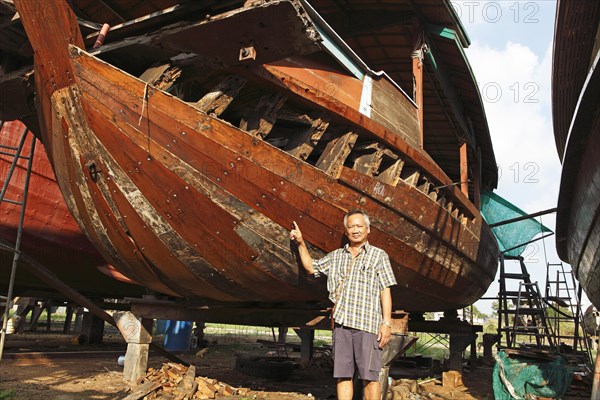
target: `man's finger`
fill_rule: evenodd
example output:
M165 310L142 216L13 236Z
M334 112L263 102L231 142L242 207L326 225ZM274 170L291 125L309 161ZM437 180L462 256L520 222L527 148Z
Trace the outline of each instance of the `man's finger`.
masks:
M296 222L297 221L293 221L293 225L295 230L298 230L298 226Z

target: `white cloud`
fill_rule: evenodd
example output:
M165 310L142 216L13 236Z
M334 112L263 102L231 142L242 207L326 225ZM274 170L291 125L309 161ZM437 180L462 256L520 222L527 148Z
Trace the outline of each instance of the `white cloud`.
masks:
M529 212L540 211L532 206L550 208L555 206L560 172L560 167L553 139L550 103L550 75L551 55L550 46L541 60L530 48L522 44L509 42L500 50L475 42L467 52L481 90L500 174L498 193L522 208Z
M528 213L532 213L556 207L561 169L556 150L553 133L551 110L551 73L552 51L551 43L548 43L543 54L538 55L526 44L507 41L502 48L494 48L487 44L475 41L467 51L468 56L481 90L500 174L499 185L496 192ZM533 280L538 282L543 292L546 270L546 262L555 263L560 262L555 250L555 237L551 237L530 245L523 255ZM542 216L542 222L551 229L555 230L555 214ZM480 302L476 305L484 312L489 311L492 302ZM498 287L494 282L485 297L497 296Z

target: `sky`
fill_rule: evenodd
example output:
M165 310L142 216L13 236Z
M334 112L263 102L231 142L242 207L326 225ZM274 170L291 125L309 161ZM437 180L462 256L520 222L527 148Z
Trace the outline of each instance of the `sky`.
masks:
M466 53L481 92L495 153L499 174L498 187L495 192L528 213L538 212L556 207L559 189L561 168L554 140L551 109L551 90L552 46L556 4L555 0L525 1L508 0L492 1L453 0L452 3L471 41ZM560 263L555 248L555 235L546 239L530 244L523 253L528 270L543 292L546 278L546 263ZM542 217L543 224L555 232L555 214L549 214ZM491 301L481 300L476 303L477 308L486 314L491 312ZM498 293L497 278L484 297L495 297ZM516 263L510 262L511 271L518 267Z

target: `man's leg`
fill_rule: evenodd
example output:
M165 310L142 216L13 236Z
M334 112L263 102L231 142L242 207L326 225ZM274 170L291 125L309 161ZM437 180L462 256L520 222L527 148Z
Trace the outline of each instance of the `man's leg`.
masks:
M381 390L380 385L378 381L363 381L364 389L364 396L365 400L381 400Z
M352 400L353 396L353 382L351 378L338 378L337 385L337 396L338 400Z

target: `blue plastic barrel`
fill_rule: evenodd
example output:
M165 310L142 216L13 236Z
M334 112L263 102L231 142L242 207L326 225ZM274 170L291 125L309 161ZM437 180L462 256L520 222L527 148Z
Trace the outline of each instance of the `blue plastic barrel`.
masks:
M166 327L168 320L163 320L157 319L154 326L154 335L164 335L166 330Z
M192 331L193 323L188 321L180 321L168 320L166 326L164 341L164 347L166 350L177 351L186 351L190 349Z

